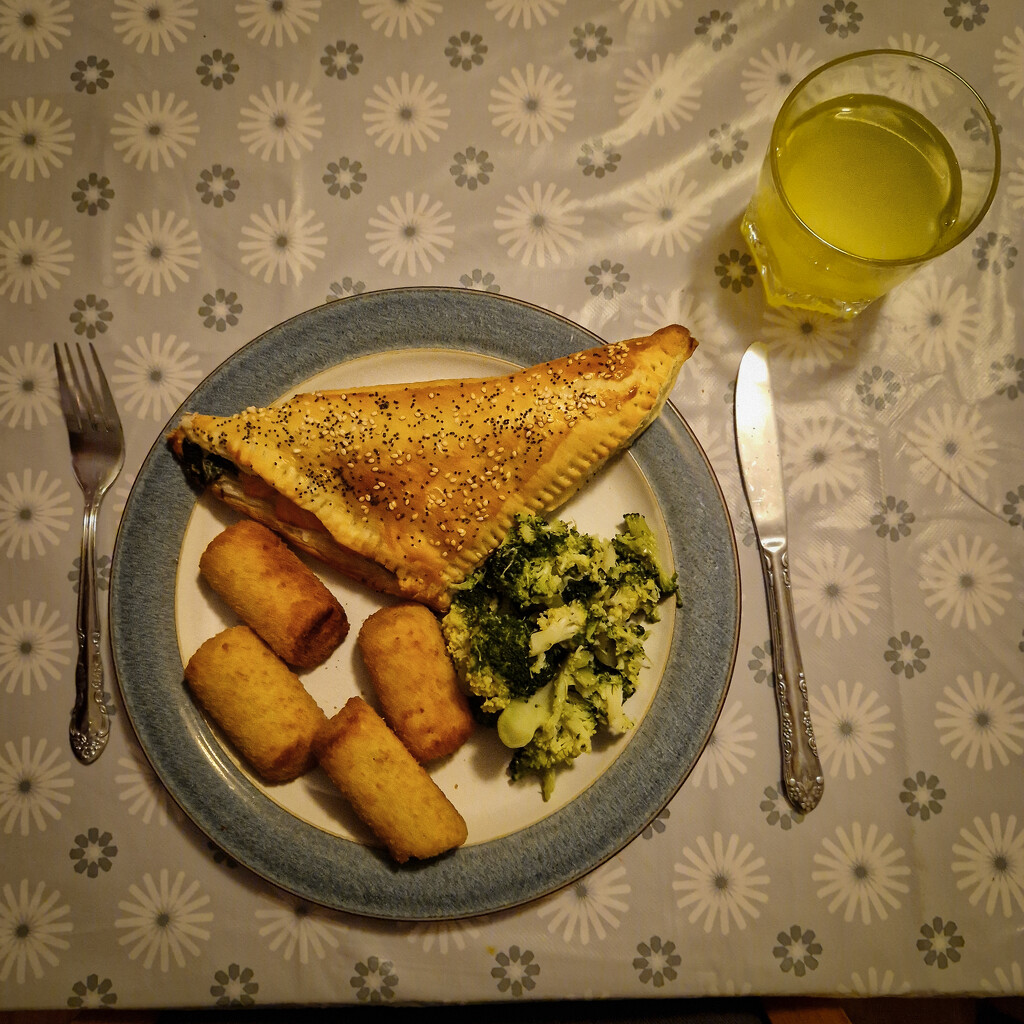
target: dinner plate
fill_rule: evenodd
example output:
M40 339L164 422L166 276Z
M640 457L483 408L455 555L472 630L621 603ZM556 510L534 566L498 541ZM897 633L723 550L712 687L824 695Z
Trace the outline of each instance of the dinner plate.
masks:
M512 784L505 773L508 757L492 730L480 729L460 751L429 771L468 821L467 845L434 860L397 866L364 829L319 768L286 786L267 786L255 778L191 698L183 681L183 663L204 639L235 621L198 577L198 557L206 543L235 515L194 493L160 435L138 473L122 518L111 566L110 621L114 665L128 717L156 774L190 819L240 864L303 899L350 913L397 920L426 921L474 916L507 909L546 895L588 873L631 841L656 817L686 778L713 730L731 678L739 631L739 564L727 508L707 457L671 402L643 434L557 513L586 531L610 537L623 514L640 510L655 530L665 558L679 574L680 602L666 602L648 641L649 665L626 709L636 724L628 733L602 742L560 775L551 801L543 801L537 782ZM598 345L603 340L561 316L519 300L466 289L406 288L366 293L328 303L284 322L238 350L199 385L168 423L170 429L185 410L227 415L313 388L496 374ZM373 698L353 638L364 617L386 600L310 561L345 606L353 633L324 666L303 675L303 682L329 715L355 692Z

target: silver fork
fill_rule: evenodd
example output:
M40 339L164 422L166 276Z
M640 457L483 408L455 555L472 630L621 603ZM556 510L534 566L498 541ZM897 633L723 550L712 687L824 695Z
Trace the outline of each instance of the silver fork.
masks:
M99 507L105 492L120 472L124 459L123 431L114 401L94 347L89 345L96 374L91 372L82 347L76 344L77 366L70 347L66 345L63 360L58 345L53 344L62 410L67 426L73 469L84 496L84 513L79 570L77 615L78 655L75 674L76 692L69 730L71 747L78 760L87 764L96 760L106 745L109 734L109 716L104 702L101 634L96 591L95 542Z

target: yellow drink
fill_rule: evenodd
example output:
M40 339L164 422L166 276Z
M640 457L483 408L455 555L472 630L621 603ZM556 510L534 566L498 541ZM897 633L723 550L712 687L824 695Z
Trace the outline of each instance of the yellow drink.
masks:
M828 99L788 118L783 111L755 194L742 225L761 272L769 301L852 316L909 275L921 262L944 249L951 234L960 229L961 175L956 155L941 131L917 110L884 96L849 93Z
M917 260L929 253L955 221L960 202L960 173L953 150L939 131L912 108L884 97L847 95L824 103L799 117L775 152L780 184L793 212L820 238L839 249L867 260Z

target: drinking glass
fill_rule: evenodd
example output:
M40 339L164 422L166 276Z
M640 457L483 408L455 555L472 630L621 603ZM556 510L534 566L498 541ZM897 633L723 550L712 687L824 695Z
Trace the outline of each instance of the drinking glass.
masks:
M769 303L821 311L844 318L853 317L928 261L956 246L978 226L994 198L999 176L1000 150L996 121L979 95L951 69L925 56L901 50L871 50L840 57L811 72L787 97L776 119L755 192L743 218L742 229L757 264Z

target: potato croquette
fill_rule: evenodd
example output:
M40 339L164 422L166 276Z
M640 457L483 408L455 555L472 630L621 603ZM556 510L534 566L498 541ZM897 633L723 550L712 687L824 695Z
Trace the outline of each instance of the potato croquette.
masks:
M324 662L348 634L348 620L341 605L317 576L272 530L252 520L241 520L226 529L210 542L200 559L200 573L241 619L247 624L287 663L298 668L312 668Z
M403 863L411 858L422 859L432 858L463 844L468 836L465 821L426 771L376 712L361 697L352 697L321 729L315 742L315 751L323 769L350 803L357 814L385 845L395 861Z
M358 644L387 723L418 761L424 763L452 754L473 732L474 722L466 697L459 688L455 671L448 654L438 618L425 605L402 603L376 611L365 620L358 635Z
M191 657L185 669L185 679L195 699L226 735L241 755L260 777L269 782L286 782L299 776L315 765L313 741L328 719L299 679L249 627L240 625L225 630L205 642Z

